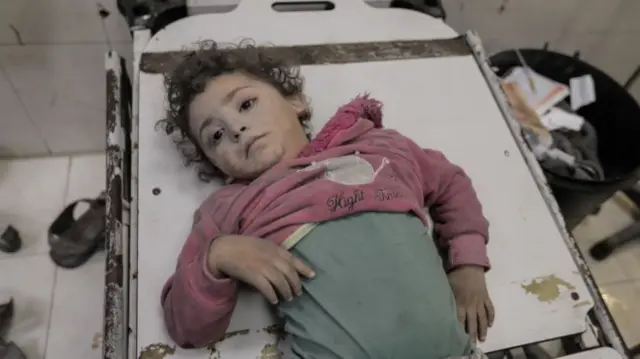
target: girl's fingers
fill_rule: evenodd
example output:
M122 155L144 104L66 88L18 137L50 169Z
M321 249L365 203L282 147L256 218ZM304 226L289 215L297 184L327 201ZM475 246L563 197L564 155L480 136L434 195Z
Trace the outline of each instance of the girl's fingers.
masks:
M278 297L272 285L268 279L260 275L256 275L249 283L255 288L262 293L269 302L274 305L278 303Z
M294 294L298 296L302 294L302 287L300 279L298 273L292 265L285 261L276 261L275 265L279 271L280 270L288 282L290 287L293 291Z
M467 332L471 339L474 343L477 341L478 327L478 321L477 312L475 307L470 307L468 308L467 309L466 316Z
M457 317L459 322L465 330L467 329L466 326L466 312L465 308L459 307L457 307Z
M278 292L279 292L281 297L288 301L293 298L292 292L289 283L283 273L274 266L273 266L265 271L264 275Z
M280 247L279 252L280 257L284 259L294 267L296 271L305 277L309 278L313 278L315 275L314 271L306 264L301 260L296 257L290 252L282 247Z
M487 312L488 322L488 326L490 327L493 325L495 317L495 312L494 307L490 299L487 299L484 304Z
M306 264L301 260L293 256L292 261L293 267L295 268L297 272L310 279L314 277L315 276L315 272Z
M487 331L488 325L487 312L484 303L479 303L478 306L477 311L478 333L478 339L483 342L486 338Z

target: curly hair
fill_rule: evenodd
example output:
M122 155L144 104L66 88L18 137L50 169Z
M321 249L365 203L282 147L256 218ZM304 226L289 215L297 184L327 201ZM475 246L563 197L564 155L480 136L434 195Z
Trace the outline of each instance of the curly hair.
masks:
M157 122L171 138L184 158L186 166L195 165L200 179L205 182L224 177L223 173L209 161L205 154L191 134L189 127L189 106L196 96L203 93L209 81L221 75L236 72L241 72L272 85L285 97L298 96L306 102L303 92L303 79L299 72L299 68L290 66L282 59L275 58L271 53L267 54L264 47L257 47L253 41L246 40L227 48L222 48L215 42L210 40L200 42L197 49L188 52L172 71L165 76L165 86L168 104L166 118ZM308 133L308 122L311 115L310 110L299 115L299 121Z

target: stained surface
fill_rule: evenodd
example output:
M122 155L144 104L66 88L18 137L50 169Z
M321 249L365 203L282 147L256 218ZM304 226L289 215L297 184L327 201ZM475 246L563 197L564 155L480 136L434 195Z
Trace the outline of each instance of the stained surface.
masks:
M560 297L561 291L574 290L575 286L559 278L555 275L550 275L543 277L534 279L527 284L523 284L521 285L527 294L535 295L540 302L549 302L557 299Z
M71 271L56 269L48 258L45 233L48 222L68 201L82 197L90 197L104 188L104 155L66 157L9 161L0 161L0 220L12 221L22 233L25 241L24 250L12 255L0 254L0 282L3 286L0 292L20 299L16 301L17 317L9 338L22 347L30 359L67 359L71 358L102 359L102 347L94 348L96 333L101 332L103 295L104 255L99 254L82 267ZM623 336L629 345L640 343L640 323L634 318L640 318L640 306L637 300L640 296L640 246L633 246L602 263L590 261L590 265L612 313L619 325ZM596 240L626 225L632 218L616 201L609 201L597 216L591 218L576 230L575 234L581 247L585 250ZM194 359L220 359L217 353L206 352ZM275 326L263 329L277 333L279 328ZM258 358L262 346L253 355ZM177 353L165 359L179 358ZM518 283L518 291L525 293Z
M157 343L146 346L140 353L139 359L164 359L171 356L175 353L175 346L171 346L167 344L161 343Z
M514 219L514 221L510 222L512 227L524 227L533 225L538 232L542 228L546 228L546 230L550 230L549 225L553 223L547 222L546 227L544 224L544 219L541 223L540 213L545 213L539 210L531 212L532 207L536 207L536 204L530 201L528 202L524 199L532 199L527 194L532 194L525 191L525 195L517 199L522 205L517 211L503 212L504 216L500 217L503 222L505 217L514 216L515 212L520 212L517 214L522 216L522 218ZM506 283L512 283L524 280L528 278L535 278L543 274L542 271L542 267L535 268L535 264L529 263L529 267L526 263L527 258L517 258L525 262L517 273L503 273L501 274L502 278L499 278L504 285L495 286L497 290L498 294L497 296L503 298L501 299L509 298L513 301L515 293L511 293L508 289L513 288L519 289L522 295L526 295L522 289L522 288L515 285L511 287L506 286ZM551 332L548 330L543 330L550 328L556 330L558 329L557 325L549 327L549 324L553 321L561 319L563 324L575 324L578 326L580 325L580 321L584 321L584 318L580 318L581 312L572 310L562 310L560 317L555 316L552 318L549 313L545 312L542 308L545 308L541 306L536 309L542 310L541 314L532 319L543 320L545 325L539 326L541 327L536 326L537 329L539 329L541 334L544 333L550 336ZM505 193L504 189L509 187L507 183L517 183L520 185L523 183L522 178L512 178L513 181L505 183L504 178L499 180L502 181L503 186L494 186L497 184L493 183L494 187L498 187L504 192L496 196L491 196L493 201L495 211L496 207L500 207L500 203L496 204L496 199L501 197L506 198L510 197L515 198L518 196L509 195ZM528 243L521 237L527 237L531 232L522 230L514 236L515 232L508 236L505 230L508 228L501 228L498 232L502 236L511 238L512 242L517 238L518 244L523 246L518 249L524 250L526 246L524 243ZM555 251L549 248L543 248L547 250L546 253L552 253L551 258L549 258L549 262L556 266L559 262L566 263L571 263L571 261L566 258L562 258L562 251L561 247ZM462 69L458 67L458 71L441 71L435 75L433 73L431 79L436 79L438 75L442 76L448 74L455 74L456 76L466 80L465 82L467 86L471 82L468 80L472 77L468 72L465 77L464 71L459 71ZM565 278L575 271L575 268L571 269L569 265L568 267L562 268L556 268L549 271L552 273L556 273L558 277ZM348 73L352 80L347 81L346 73L341 73L339 77L337 73L332 75L336 77L334 78L339 78L341 81L340 85L344 86L348 83L354 83L353 79L357 77L359 80L363 80L362 74L358 77L352 73ZM585 293L584 289L584 285L579 285L580 280L579 277L573 276L570 280L568 278L567 281L572 283L580 293L580 297L588 297L588 293ZM555 236L556 242L550 242L550 239L553 239L554 235L551 233L546 233L540 235L546 246L548 247L552 244L562 244L562 241L557 241L559 237ZM497 330L502 335L499 335L501 341L515 340L517 338L513 337L519 333L516 332L506 332ZM439 85L438 89L441 90L447 87L443 84L447 84L447 80L452 80L452 82L457 79L448 78L446 79L442 78L438 81L434 81L431 83ZM473 106L470 106L470 109L479 110L479 108L483 108L481 101L475 96L471 96L474 100L471 101ZM411 73L415 74L426 75L427 71L424 72L425 68L419 69L423 71L414 71L417 70L414 65L413 71L404 64L406 73ZM235 316L233 322L235 327L243 327L237 323L239 323L246 319L248 313L244 313L246 314L242 316ZM479 153L475 153L471 156L479 157L483 158L482 164L487 166L487 162L491 162L490 160L491 156L483 156ZM557 304L561 307L554 308L554 310L562 309L562 306L571 305L575 304L573 302L563 301L556 301L554 302L561 302ZM411 84L414 85L412 89L415 92L424 95L430 91L427 89L422 89L422 91L417 91L416 88L415 83ZM387 69L383 70L381 65L380 68L376 75L380 75L382 74L389 75ZM476 150L483 149L488 149L491 145L495 145L495 143L492 144L487 146L487 145L478 146L475 148ZM229 339L229 346L232 341L234 342L240 340L241 336L236 336ZM398 91L399 86L388 86L401 93L405 95L410 92L404 91ZM531 247L531 245L529 245L526 252L534 252L540 248ZM191 37L183 32L182 32L180 36L183 40L187 40ZM511 176L515 174L513 170L515 168L512 164L509 171L506 171L506 173L511 172ZM529 243L534 243L540 247L540 241L534 241L531 237ZM464 86L454 86L459 91L460 88L465 88L465 92L469 89ZM484 191L483 195L488 195L489 190L487 190L487 187L484 187ZM233 352L234 355L240 357L240 350ZM509 278L510 275L515 277L516 274L520 274L519 278ZM392 74L396 77L401 77L396 71ZM439 115L442 116L446 116L447 112L440 112ZM434 143L437 143L437 138L430 137L430 140L435 140ZM508 149L503 148L498 152L503 153ZM170 39L169 43L175 43L176 38L175 38L171 40ZM467 163L469 167L473 170L473 164ZM501 244L508 246L510 242L504 242ZM484 343L490 347L490 345L495 345L495 343ZM429 97L428 95L424 98L435 98L438 96L433 96ZM512 149L508 152L517 152L517 149ZM360 69L361 70L367 68L363 64ZM515 161L517 161L516 156L510 157ZM473 111L476 115L482 111ZM474 116L463 116L463 118L470 118ZM344 91L345 89L340 86L335 87L339 88ZM528 274L530 275L525 275L524 271L529 271ZM166 37L171 37L171 35L165 33ZM325 72L324 78L329 80ZM443 95L438 99L442 101L442 97L447 97ZM467 123L466 125L471 127L472 123ZM497 236L493 236L495 244ZM141 150L146 147L141 144ZM521 221L524 220L529 223L525 224ZM288 38L285 42L289 42L291 38ZM354 72L358 71L353 71L353 67L348 69ZM464 161L464 156L458 154L460 156ZM452 123L451 127L455 127L456 125ZM347 65L343 65L345 71ZM450 151L457 152L450 148L449 148ZM464 133L464 131L460 131L457 133ZM511 252L518 252L512 249ZM452 57L451 62L454 63L453 58ZM460 96L463 98L468 98L465 96ZM492 135L497 132L492 131ZM434 108L429 107L430 111ZM485 106L484 111L488 110ZM209 23L209 28L211 27L211 23ZM520 186L520 189L522 192L522 186ZM396 123L397 126L402 124ZM380 92L384 92L379 88ZM491 116L487 116L487 118L491 118ZM491 123L495 125L495 122L491 122ZM442 136L447 138L450 136ZM442 147L446 147L445 143ZM549 263L545 263L547 267ZM502 289L503 293L499 293ZM255 317L251 319L255 321ZM381 84L378 81L377 85ZM163 96L158 96L159 99ZM414 126L417 123L413 122ZM490 171L486 171L486 167L485 169L486 172L492 172ZM146 171L141 171L142 174ZM531 322L532 326L535 323ZM571 330L578 329L577 327ZM335 96L337 94L330 94ZM315 99L317 97L311 96ZM414 101L418 103L421 101ZM482 123L486 125L485 121ZM471 177L475 180L477 178ZM498 329L495 327L494 331ZM410 116L403 116L406 117L412 117ZM515 302L521 303L516 300ZM515 313L508 313L511 314L517 314ZM434 65L437 62L433 62ZM514 225L515 222L518 225ZM513 279L510 282L509 279ZM250 314L256 314L255 312ZM257 21L259 24L260 20ZM451 107L449 107L450 112ZM511 243L512 245L516 243ZM530 338L526 340L531 340ZM224 342L220 344L225 344ZM490 207L491 205L486 206ZM266 31L266 27L264 30ZM485 96L485 100L487 99ZM434 111L437 113L438 111ZM436 118L439 116L435 116ZM537 205L539 205L538 201ZM518 261L519 263L522 261ZM548 268L544 268L548 270ZM360 82L357 83L361 84ZM143 238L144 236L140 237ZM405 80L406 83L406 77ZM415 127L414 130L415 133ZM503 143L505 145L507 144ZM142 152L141 155L142 158Z
M260 354L260 359L280 359L280 353L277 348L276 345L270 344L266 344L264 348L262 350Z
M265 55L287 59L288 63L298 66L307 65L320 65L383 61L402 60L437 57L460 56L470 54L470 50L462 37L452 39L397 41L387 41L314 45L283 46L265 47ZM149 73L166 73L171 71L182 59L190 54L187 50L177 52L164 52L146 53L142 55L140 67L141 71ZM225 51L243 53L243 49L230 49Z
M527 164L520 155L504 156L505 151L517 155L520 150L474 58L466 56L414 58L405 60L344 63L301 67L314 108L313 128L318 130L338 106L364 90L384 103L384 124L409 136L420 145L440 150L465 169L472 179L492 226L489 248L494 268L488 275L488 281L498 312L492 331L481 347L488 351L580 332L585 329L584 315L588 307L577 307L568 292L550 302L532 301L520 283L552 274L572 285L581 298L588 299L589 294L553 217ZM141 211L138 220L138 268L140 276L138 295L138 303L153 303L152 293L158 293L172 269L158 264L174 261L181 244L174 240L188 231L188 224L173 223L170 227L156 225L175 219L175 208L191 213L211 187L197 184L193 172L185 171L171 141L151 129L163 111L162 76L142 71L140 93L140 146L139 181L141 206L153 206L156 211ZM273 25L279 19L270 13L260 14L251 25L257 42L268 41L278 46L296 46L321 43L340 44L363 42L456 38L437 23L404 11L405 18L400 19L400 13L363 9L359 14L368 20L354 27L353 17L340 11L287 17L288 25L324 30L295 33ZM245 355L253 356L277 339L257 331L274 322L259 295L242 295L232 318L232 330L251 328L251 333L232 337L215 345L220 357L241 358ZM161 53L175 51L192 42L210 36L225 42L252 30L239 28L232 12L223 16L207 15L179 22L150 41L147 52ZM138 346L166 341L159 307L138 306ZM251 8L238 9L237 16L256 15ZM492 141L486 141L475 134L490 131ZM162 195L154 197L150 190L155 187L162 187ZM513 321L522 323L514 330ZM363 26L383 23L389 26ZM552 291L543 298L556 295Z
M590 307L576 306L569 292L563 292L550 303L532 299L522 287L533 279L552 274L572 285L581 298L586 300L590 296L552 215L527 165L519 154L520 150L472 56L455 56L420 59L307 66L301 68L307 82L307 92L314 105L313 129L318 130L339 106L364 90L384 103L384 125L409 136L421 146L440 149L453 161L461 165L471 177L491 223L489 250L494 269L488 273L488 282L497 309L496 322L481 348L490 351L580 332L585 329L584 314ZM139 247L138 262L140 277L148 279L139 282L139 303L152 303L172 269L158 264L173 261L182 244L176 239L188 232L188 223L157 226L174 218L176 207L190 214L211 189L211 185L199 184L193 172L185 170L170 140L152 129L156 119L162 117L163 99L162 76L143 72L141 78L140 131L140 157L139 180L141 205L158 210L140 212L138 231ZM232 330L251 328L251 334L235 336L215 345L220 357L240 358L244 355L254 355L277 339L257 331L274 322L257 294L242 294L232 318ZM139 346L166 340L164 332L160 330L162 321L161 308L145 305L138 308ZM174 35L165 33L147 47L148 52L163 52L180 39L188 43L192 35L177 32L187 25L183 21ZM490 142L473 134L489 131L493 134ZM204 17L194 17L190 25L196 29ZM154 196L151 191L155 187L162 187L162 195ZM512 322L523 323L514 329ZM371 39L363 31L362 39ZM238 34L230 32L229 39ZM293 43L289 36L285 43ZM505 151L515 155L505 156Z
M68 158L61 158L0 163L0 220L11 220L23 231L27 244L23 252L10 256L0 253L0 278L3 288L22 298L20 321L10 337L27 347L29 358L41 358L46 350L46 358L99 358L100 349L84 354L91 344L94 328L100 328L103 267L104 257L74 271L57 271L50 266L43 234L49 218L55 215L68 185L57 181L59 173L71 173L67 199L92 195L102 187L103 177L93 178L103 169L103 165L88 165L81 159L57 168L60 162L68 162ZM502 18L495 17L495 6L466 1L466 13L464 19L449 9L450 20L487 31L487 39L503 47L518 44L537 47L566 27L570 30L558 41L552 41L551 48L571 53L578 48L583 48L583 56L613 73L621 83L637 63L638 47L627 45L637 43L637 3L633 0L560 2L547 0L542 2L510 2L520 7L508 6ZM5 1L0 16L12 22L21 32L24 40L39 45L5 46L0 60L14 83L24 91L19 94L26 103L44 103L51 99L52 90L42 88L42 78L54 79L65 85L73 83L71 94L82 94L81 99L93 99L99 102L104 98L104 90L95 86L95 74L102 80L103 52L100 42L105 40L92 2L67 0L47 2L36 8L27 2L21 3ZM613 310L631 344L640 343L640 329L630 319L639 318L637 282L640 271L640 246L633 246L602 263L589 263ZM51 128L60 128L60 124L67 124L68 131L61 131L57 143L68 143L65 148L78 148L78 144L87 142L85 125L104 127L104 111L87 111L86 104L59 98L56 109L36 112L36 122L51 124ZM629 220L629 216L608 206L603 213L591 219L579 236L579 243L586 251L592 241L617 229L621 222ZM30 137L19 133L36 133L32 130L14 131L19 123L27 124L17 98L0 106L6 115L2 122L10 126L1 133L26 147ZM108 24L111 39L125 41L119 45L126 49L130 46L130 36L120 17L112 16L108 19L121 22ZM7 68L7 54L17 51L34 53L33 61L22 61ZM64 302L49 291L56 272L55 295L60 296L67 290L83 294L71 296L69 305L57 305L49 312L50 304ZM85 65L78 69L70 59L78 53L99 53L84 60ZM7 43L13 43L13 34L8 26L0 30L0 37ZM514 23L527 31L505 33L503 29ZM103 146L104 138L90 137L96 149ZM81 45L50 46L43 45L54 42L77 43ZM103 1L116 15L115 2ZM460 6L461 1L444 1L445 5ZM47 340L48 312L53 315ZM640 85L636 84L634 93L640 97ZM76 343L67 343L68 338L75 338ZM53 204L57 209L51 210L46 204ZM13 143L0 141L2 146ZM7 163L13 163L7 172ZM39 74L34 82L33 73ZM75 24L71 31L68 24Z

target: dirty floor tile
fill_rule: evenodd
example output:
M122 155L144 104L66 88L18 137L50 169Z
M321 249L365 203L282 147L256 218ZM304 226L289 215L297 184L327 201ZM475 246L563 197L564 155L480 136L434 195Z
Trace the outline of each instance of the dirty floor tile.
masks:
M67 204L80 198L94 198L100 194L106 187L106 158L104 153L92 155L80 155L71 157L71 161L69 173L69 181L67 195L64 202Z
M23 247L19 252L12 254L5 254L0 252L0 259L5 258L47 253L48 248L46 237L48 227L62 209L67 181L69 162L68 157L52 157L54 158L15 160L10 161L0 160L0 224L11 225L17 228L21 235L23 242Z
M0 260L0 295L4 297L9 296L14 299L15 311L7 339L16 343L24 352L28 359L43 359L44 355L50 316L52 290L54 285L54 277L55 269L53 264L47 255L36 255L18 258L5 258Z
M64 359L71 358L98 359L102 357L103 304L104 286L104 270L105 260L104 251L96 255L88 262L79 268L70 270L58 268L56 275L56 286L54 290L51 323L46 354L46 359Z
M616 323L627 346L630 347L640 344L640 310L639 300L640 296L640 281L632 281L606 285L600 287L604 299Z
M99 252L94 257L81 267L70 270L60 268L56 269L56 286L54 290L51 320L51 327L47 344L46 359L63 359L70 358L97 359L102 357L102 348L104 277L105 259L104 252ZM70 161L69 178L65 205L82 198L95 198L105 187L105 155L101 154L72 156ZM77 216L88 207L83 202L75 212Z
M589 249L596 243L622 229L634 221L633 217L629 210L620 204L615 198L606 202L602 207L601 211L597 215L589 217L578 226L573 232L578 245L581 249L589 267L593 274L598 285L603 285L616 282L640 279L640 241L631 244L612 254L611 256L600 262L593 259L589 254Z

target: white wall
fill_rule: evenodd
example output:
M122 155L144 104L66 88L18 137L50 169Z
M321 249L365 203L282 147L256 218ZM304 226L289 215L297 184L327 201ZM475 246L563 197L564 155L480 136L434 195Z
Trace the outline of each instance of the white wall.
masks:
M0 156L42 155L74 152L97 151L104 149L105 95L104 54L108 47L97 8L98 1L112 13L106 20L107 34L116 50L130 58L130 36L125 22L116 10L115 0L0 0ZM583 59L603 69L620 82L624 81L640 62L640 0L444 0L451 25L460 31L470 28L478 30L490 52L510 47L541 47L545 41L549 41L552 50L569 53L579 49ZM640 82L630 90L640 101ZM498 11L503 3L507 4L503 12Z

